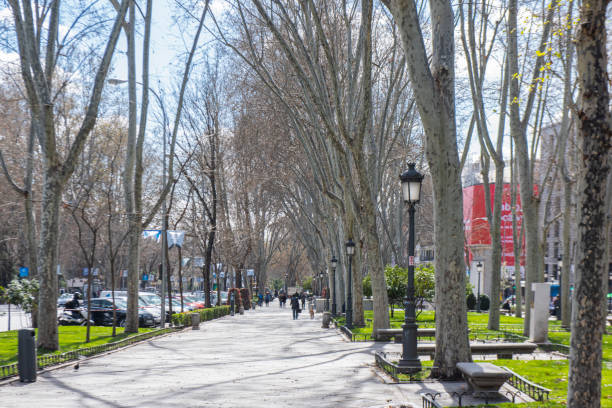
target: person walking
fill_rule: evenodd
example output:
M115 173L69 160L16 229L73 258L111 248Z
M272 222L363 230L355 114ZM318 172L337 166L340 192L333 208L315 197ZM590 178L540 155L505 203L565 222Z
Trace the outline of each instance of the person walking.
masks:
M300 297L301 299L301 308L304 309L305 307L306 298L306 294L303 290Z
M299 313L301 311L300 308L300 297L298 293L296 292L291 298L291 306L293 315L293 319L297 321Z
M281 292L279 295L279 303L281 308L284 308L287 296L286 295L284 292Z
M271 296L270 292L266 292L265 299L264 298L266 306L267 307L269 307L269 304L271 300Z

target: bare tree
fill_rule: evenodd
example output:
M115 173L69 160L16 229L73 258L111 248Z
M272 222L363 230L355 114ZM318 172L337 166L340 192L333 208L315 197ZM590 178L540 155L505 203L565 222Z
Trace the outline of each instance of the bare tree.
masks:
M501 87L499 101L499 122L496 145L494 146L491 139L486 118L485 100L483 90L485 74L494 45L499 41L497 35L502 19L498 19L493 24L489 21L494 10L491 2L483 1L478 12L470 0L467 5L467 16L464 18L464 6L461 0L460 4L461 28L461 37L466 57L474 110L473 117L475 121L481 147L482 172L484 184L485 204L491 242L491 268L487 269L489 284L489 298L491 302L489 312L488 329L499 330L499 310L497 306L500 290L501 262L502 258L501 210L504 181L503 177L505 164L502 151L508 93L508 65L505 61L501 79ZM494 203L491 207L489 180L489 164L491 157L495 165L495 180ZM467 20L467 36L464 29ZM480 33L477 40L476 29ZM493 34L487 35L490 29Z
M34 20L39 14L39 9L34 12L31 1L8 0L12 11L19 52L21 71L33 119L32 126L38 139L44 158L44 178L38 264L38 273L41 283L39 299L39 320L38 345L50 350L58 350L57 318L57 281L56 270L59 208L62 192L73 171L90 132L95 124L102 92L123 21L127 11L129 0L123 0L117 13L97 70L83 120L64 160L58 153L54 104L56 85L53 81L57 64L58 54L65 43L60 43L58 48L61 4L59 0L50 3L46 19ZM43 55L39 46L38 37L44 27L47 33L46 48Z
M534 190L534 174L535 146L529 147L527 133L537 95L538 85L541 73L540 69L544 62L546 43L549 37L552 17L555 7L546 7L547 3L542 2L542 7L546 12L543 18L545 22L536 53L530 80L523 89L527 94L525 102L521 102L521 95L522 73L519 69L518 37L519 33L517 24L518 6L518 0L509 0L508 7L507 27L506 31L508 36L508 63L511 77L509 95L510 101L510 112L509 119L511 136L515 144L517 165L520 184L520 194L524 217L522 226L525 230L526 248L526 255L525 304L530 306L532 299L531 283L543 280L542 261L542 255L539 240L539 228L538 211L539 196ZM524 334L528 335L530 324L530 307L525 310ZM524 106L522 116L520 110L520 106Z
M398 26L401 36L413 90L426 137L426 154L432 178L434 202L434 209L436 296L436 351L434 362L435 369L433 375L441 377L456 377L460 375L455 364L462 361L471 361L467 325L467 313L465 299L465 271L463 253L462 193L455 124L454 23L451 3L441 0L430 0L431 32L431 63L427 56L416 4L413 0L382 0L391 12ZM446 203L455 203L451 207Z

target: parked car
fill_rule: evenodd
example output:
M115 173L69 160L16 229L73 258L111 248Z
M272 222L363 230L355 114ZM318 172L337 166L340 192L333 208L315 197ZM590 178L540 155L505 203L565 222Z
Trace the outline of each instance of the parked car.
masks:
M57 301L57 306L60 307L64 307L66 303L67 302L73 299L74 295L75 294L69 293L65 293L61 295L60 295Z
M148 303L143 299L140 295L138 301L139 308L146 310L154 316L154 320L156 325L161 324L161 308L156 305ZM119 297L115 297L115 299L120 299L127 304L127 297L123 296ZM105 299L110 300L109 297Z
M193 310L205 308L205 302L198 299L192 296L185 295L183 296L184 304L185 304L189 305L192 309ZM180 296L176 298L174 298L180 302Z
M127 314L127 303L125 299L121 298L115 298L115 307L110 299L106 298L95 298L91 300L91 318L95 325L106 326L111 326L113 321L113 309L115 309L117 322L117 326L124 327ZM155 316L143 307L139 307L138 316L139 314L139 327L153 327L155 324ZM87 302L84 302L83 308L86 314L87 306Z

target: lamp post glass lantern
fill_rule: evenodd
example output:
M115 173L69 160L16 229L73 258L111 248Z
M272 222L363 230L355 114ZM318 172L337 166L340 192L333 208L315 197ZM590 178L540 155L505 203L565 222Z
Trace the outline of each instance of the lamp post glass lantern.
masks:
M416 170L414 163L409 163L406 171L400 175L402 194L404 202L408 205L409 217L408 267L408 280L406 288L406 296L404 300L405 318L402 327L403 331L402 346L402 357L399 362L398 366L402 372L415 372L421 370L421 363L418 357L417 350L417 331L415 303L414 276L415 232L415 207L420 199L421 186L424 176Z
M478 274L478 278L477 297L477 312L479 313L481 312L480 295L480 285L481 275L483 268L482 264L479 260L476 266L476 267Z
M330 263L332 271L331 283L332 285L332 303L331 310L332 316L336 316L336 285L335 280L336 276L337 260L333 255Z
M349 263L348 274L348 284L346 312L346 327L350 329L354 328L353 327L352 322L352 269L352 258L354 254L355 250L355 244L350 237L346 244L346 254L348 258Z

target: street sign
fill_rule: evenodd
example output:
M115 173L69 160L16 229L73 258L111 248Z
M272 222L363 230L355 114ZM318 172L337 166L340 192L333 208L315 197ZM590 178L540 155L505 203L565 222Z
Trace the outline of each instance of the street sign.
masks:
M254 269L247 269L246 272L247 272L247 276L254 276Z
M129 276L128 275L128 270L123 270L122 272L122 276L125 277Z
M88 276L89 272L89 268L83 268L83 276Z
M19 277L28 277L29 273L29 268L27 267L20 267L19 270Z
M414 266L415 264L414 260L414 256L409 256L409 266Z

